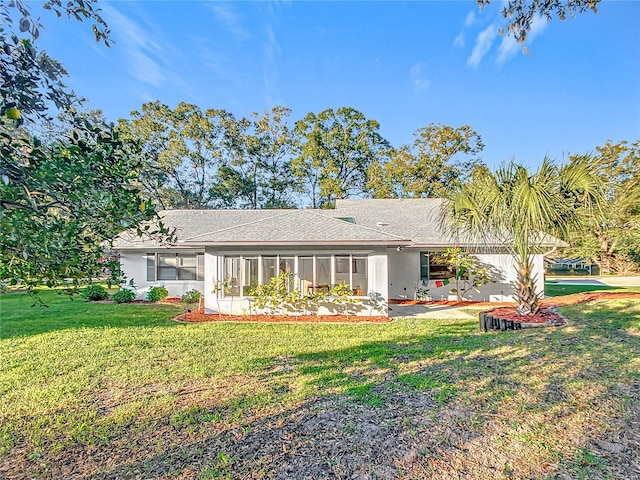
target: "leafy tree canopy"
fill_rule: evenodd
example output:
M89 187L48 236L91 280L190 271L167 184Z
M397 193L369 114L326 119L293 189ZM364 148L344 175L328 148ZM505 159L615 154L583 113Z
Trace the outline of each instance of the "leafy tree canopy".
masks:
M306 183L313 207L330 207L338 199L365 194L368 190L369 170L373 163L388 155L392 145L379 134L379 122L368 119L359 111L349 107L343 107L337 110L328 109L318 114L310 113L303 119L296 123L295 128L298 155L292 161L293 173L301 181Z
M81 102L61 81L67 74L63 66L35 46L43 25L31 16L30 5L20 0L0 4L0 51L0 212L0 280L32 289L42 284L77 286L80 281L90 279L109 267L115 278L118 274L117 263L107 261L109 244L119 232L131 228L150 233L167 233L163 227L153 230L144 223L155 218L154 210L137 185L138 164L135 160L136 143L124 141L107 125L103 123L99 113L79 113L75 109ZM79 21L90 20L97 40L109 45L108 28L95 7L95 0L48 0L41 4L44 8ZM51 108L64 113L64 126L51 129L44 142L33 135L39 122L41 127L51 119L49 113Z
M583 222L566 237L572 245L565 254L584 257L595 262L600 268L601 273L629 274L640 270L640 139L632 143L624 142L607 142L605 146L597 147L593 153L586 155L575 155L570 158L571 163L586 158L600 164L599 176L607 186L606 195L597 215L582 215Z
M500 32L503 34L512 35L519 43L524 43L536 16L540 16L550 20L555 16L561 20L565 20L569 17L573 17L577 14L591 10L597 14L597 4L602 0L508 0L504 5L501 12L507 23L506 27ZM475 0L480 7L484 7L490 4L492 0Z
M76 286L82 280L96 276L108 265L116 275L115 265L103 263L109 242L121 231L137 227L151 233L158 233L141 224L156 215L135 185L137 166L130 158L135 145L122 142L114 132L87 124L77 126L66 138L62 138L51 145L44 145L24 132L0 132L1 176L0 192L2 213L0 220L0 279L15 285L35 287L43 283L49 286L64 284Z
M369 186L375 198L401 198L440 197L459 186L480 163L475 157L462 159L460 155L473 156L481 152L484 146L479 135L468 124L457 128L439 124L431 124L426 127L421 128L414 133L415 139L413 145L404 145L392 153L389 161L385 163L379 162L373 164L370 170Z
M21 0L12 0L0 3L0 79L0 115L7 117L19 124L26 119L47 118L47 112L53 104L57 110L80 104L74 93L69 91L62 81L68 75L63 66L44 51L39 51L36 42L44 26L31 15L30 4ZM46 0L41 6L56 13L57 17L66 16L81 22L88 20L93 22L92 27L96 40L109 45L109 31L106 24L95 5L97 0Z

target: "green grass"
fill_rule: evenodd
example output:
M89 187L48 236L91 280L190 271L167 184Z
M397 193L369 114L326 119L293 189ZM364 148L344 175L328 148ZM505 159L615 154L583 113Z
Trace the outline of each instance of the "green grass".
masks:
M559 284L552 281L547 281L545 284L545 295L552 297L586 292L597 291L626 292L640 292L640 287L619 287L603 285L579 285Z
M395 389L429 395L436 408L465 408L475 412L469 428L483 430L487 418L502 426L496 441L507 451L522 451L534 469L560 458L574 459L584 445L584 417L589 415L588 427L606 429L609 421L639 399L629 398L622 386L640 382L640 302L627 300L568 306L562 311L574 320L567 328L486 334L478 332L476 320L397 320L389 324L278 324L224 323L179 324L169 319L182 312L181 306L96 304L57 296L54 292L42 292L49 308L31 307L31 299L20 294L0 295L1 326L0 331L0 464L10 451L13 463L40 473L36 460L81 446L108 446L116 462L160 452L169 445L205 438L218 428L247 428L252 418L274 414L323 396L342 395L369 408L392 408L389 392ZM232 478L233 462L224 454L200 474L202 478ZM579 466L581 474L607 467L583 459Z

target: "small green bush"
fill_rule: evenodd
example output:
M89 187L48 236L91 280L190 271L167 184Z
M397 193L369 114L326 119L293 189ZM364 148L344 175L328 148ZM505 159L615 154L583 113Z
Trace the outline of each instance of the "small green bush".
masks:
M151 287L146 296L146 299L151 302L156 302L161 301L167 298L169 294L168 290L163 286L154 286L156 287Z
M188 291L184 294L183 294L181 298L184 303L195 303L199 302L202 294L197 290L193 289L193 290Z
M82 295L87 301L94 301L105 300L109 298L109 295L106 289L100 285L95 284L88 286L83 290Z
M121 289L113 295L112 298L114 302L119 304L124 303L130 303L135 299L135 295L134 291L127 289Z

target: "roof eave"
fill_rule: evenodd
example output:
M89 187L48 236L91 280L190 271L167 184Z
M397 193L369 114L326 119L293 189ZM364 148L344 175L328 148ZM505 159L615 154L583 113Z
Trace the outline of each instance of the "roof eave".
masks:
M405 246L410 244L410 240L401 239L397 240L352 240L302 241L239 241L209 242L205 241L197 242L179 241L177 246L218 246L222 247L229 246L262 246L266 245L273 246L321 246L344 245L374 245L378 246L391 245L396 246L400 245Z

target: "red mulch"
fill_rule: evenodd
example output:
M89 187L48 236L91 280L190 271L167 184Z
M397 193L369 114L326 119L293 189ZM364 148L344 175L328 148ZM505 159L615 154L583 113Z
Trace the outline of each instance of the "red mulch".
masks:
M596 291L563 296L546 298L542 302L542 306L537 314L524 316L517 314L515 306L496 308L490 311L491 315L495 317L518 322L535 323L559 323L564 325L566 321L552 309L559 306L569 305L597 300L610 300L633 299L640 300L640 293L628 292L600 292Z
M534 323L556 323L565 324L563 318L552 310L553 307L573 304L596 300L631 299L640 299L640 293L624 292L591 292L544 299L540 311L535 315L522 316L516 313L516 307L514 302L501 302L445 301L391 300L390 303L414 305L418 304L438 306L471 307L483 307L492 308L491 312L493 316L519 322ZM387 323L391 321L388 317L382 316L326 315L302 315L298 316L270 315L254 315L246 316L234 315L204 314L201 308L186 314L186 320L184 314L179 315L175 320L190 322L263 322L280 323L284 322L307 323ZM178 303L179 299L167 299L167 301Z

